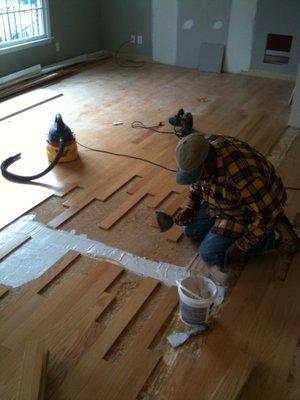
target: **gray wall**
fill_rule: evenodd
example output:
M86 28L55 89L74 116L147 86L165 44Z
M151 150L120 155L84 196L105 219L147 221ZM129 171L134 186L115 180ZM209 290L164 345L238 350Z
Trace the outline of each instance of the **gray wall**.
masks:
M99 0L49 0L51 24L51 33L54 38L51 44L43 45L30 48L0 56L0 76L8 74L33 65L38 64L46 65L78 55L95 51L102 49L100 42L101 35L100 14ZM55 42L60 42L60 52L56 52L55 47Z
M143 36L143 44L138 46L137 44L134 45L130 44L123 48L123 52L128 53L137 53L152 57L152 0L101 0L100 14L101 14L100 22L101 28L101 38L102 48L107 50L116 51L119 46L125 41L130 39L131 34Z
M178 7L177 54L177 65L194 68L198 67L199 61L199 52L201 42L206 42L226 44L227 40L229 20L231 7L231 0L178 0ZM194 25L189 29L183 29L183 24L192 18ZM224 26L220 29L214 29L213 26L216 21L222 21Z
M300 0L259 0L257 10L254 32L254 38L251 62L251 69L258 70L262 70L274 73L296 75L300 58ZM294 36L289 64L283 64L279 65L263 63L267 35L268 33L279 34L292 35Z
M229 72L238 73L242 71L247 71L250 69L252 48L253 44L254 25L257 3L258 0L232 0L232 4L228 34L228 39L226 48L225 65L225 71Z
M152 0L152 33L153 55L153 60L165 64L175 64L177 56L177 27L178 5L178 0Z
M300 128L300 65L299 63L298 75L297 75L295 91L293 100L291 113L290 115L289 124L294 127Z

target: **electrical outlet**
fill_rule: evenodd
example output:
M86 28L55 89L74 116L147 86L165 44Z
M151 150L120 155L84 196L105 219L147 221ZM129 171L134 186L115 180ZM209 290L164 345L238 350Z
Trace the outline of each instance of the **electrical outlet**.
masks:
M60 43L58 42L56 42L55 45L56 52L59 52L60 50Z
M132 44L135 44L135 39L136 39L134 34L131 34L130 41Z
M137 41L138 45L142 45L143 41L143 38L140 34L137 38Z

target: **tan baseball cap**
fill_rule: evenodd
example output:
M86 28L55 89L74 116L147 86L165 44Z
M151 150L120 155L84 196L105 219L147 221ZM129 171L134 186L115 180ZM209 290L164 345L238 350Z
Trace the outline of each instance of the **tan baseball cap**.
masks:
M204 162L208 155L210 147L208 141L201 135L197 133L193 133L180 140L176 147L175 152L175 156L178 166L178 170L176 178L176 183L184 185L189 185L199 180L202 174Z

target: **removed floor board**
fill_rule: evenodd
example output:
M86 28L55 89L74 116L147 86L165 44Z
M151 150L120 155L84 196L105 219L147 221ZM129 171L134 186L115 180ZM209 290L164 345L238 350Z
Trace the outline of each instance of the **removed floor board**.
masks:
M4 120L19 114L55 99L64 95L62 92L53 91L46 89L38 89L28 93L24 94L5 101L1 102L0 109L0 121Z

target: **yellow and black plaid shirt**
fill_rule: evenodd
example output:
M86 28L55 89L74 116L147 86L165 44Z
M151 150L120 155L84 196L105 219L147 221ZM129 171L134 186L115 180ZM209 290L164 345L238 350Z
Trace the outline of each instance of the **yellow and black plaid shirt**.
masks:
M190 194L187 207L195 209L202 203L207 204L209 216L216 218L212 231L222 236L236 237L238 247L245 252L265 237L268 232L273 229L279 215L283 213L283 209L287 196L281 180L271 163L257 151L252 148L246 143L234 138L213 135L207 139L217 152L217 169L215 175L208 181L201 180L190 187Z

